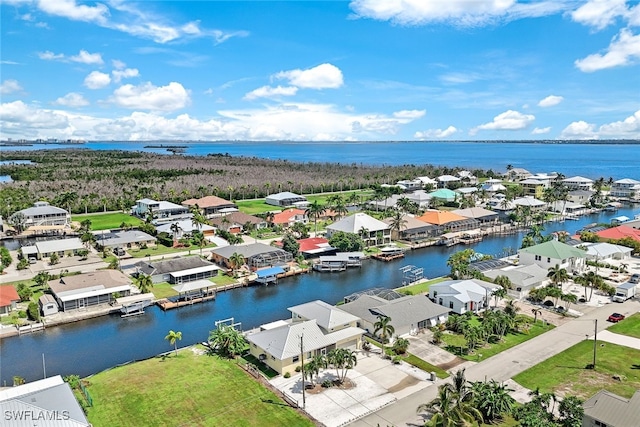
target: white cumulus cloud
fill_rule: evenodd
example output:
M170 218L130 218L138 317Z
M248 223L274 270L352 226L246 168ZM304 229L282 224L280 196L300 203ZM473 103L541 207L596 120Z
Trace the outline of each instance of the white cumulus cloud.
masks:
M0 122L3 134L10 135L18 135L24 137L35 135L40 131L48 132L67 128L69 124L67 117L63 114L54 110L40 109L31 107L21 101L0 104Z
M43 52L38 52L38 57L43 60L61 60L65 58L64 54L56 54L50 51L45 51Z
M99 22L105 22L109 11L107 7L104 4L98 3L94 6L80 5L76 4L75 0L38 0L37 3L39 8L43 11L49 14L74 20L90 22L92 21Z
M103 60L100 53L90 53L85 50L80 50L79 54L68 58L72 61L87 64L103 64Z
M621 138L626 138L635 139L640 138L640 109L622 121L618 121L600 126L599 131L600 136L604 137Z
M590 0L571 13L572 19L576 22L593 27L600 30L615 22L616 18L627 14L626 0Z
M400 111L392 113L394 117L402 119L406 119L413 120L422 117L426 114L426 110L402 110Z
M70 107L80 107L89 105L89 101L84 98L80 93L70 92L64 96L57 99L54 103L58 105Z
M296 86L300 88L323 89L328 88L335 89L343 86L343 75L341 70L337 67L329 63L325 63L306 70L298 69L278 72L274 77L278 79L284 79L288 80L290 85Z
M134 109L158 111L172 111L183 108L190 103L190 94L180 83L172 82L165 86L157 87L150 83L147 83L137 86L129 84L124 85L115 90L110 101L117 105L125 108Z
M584 121L575 121L568 125L561 133L560 137L563 139L579 139L583 140L592 139L597 139L598 135L595 129L595 124L588 123Z
M414 134L414 138L422 140L432 138L446 138L458 132L457 128L453 126L450 126L445 129L431 129L424 131L419 131Z
M249 100L253 100L259 98L276 98L284 96L292 96L296 94L298 90L298 88L294 86L281 86L273 87L266 85L268 86L263 86L252 91L247 93L244 97L244 99Z
M23 89L17 80L12 79L8 79L8 80L3 81L1 85L0 86L0 94L4 95L20 91Z
M84 84L87 88L92 89L98 89L103 88L109 85L111 81L111 77L108 74L97 71L94 71L87 75L84 80Z
M545 98L541 100L538 102L538 106L543 107L549 107L557 105L563 101L565 99L561 96L550 95Z
M119 83L122 79L135 77L139 76L139 70L134 68L126 68L124 69L117 69L112 71L113 81L117 83Z
M551 127L547 127L541 128L537 127L532 130L534 131L530 132L534 135L546 134L550 132L551 131Z
M535 115L523 114L517 111L509 110L494 117L493 121L478 126L474 129L487 130L521 130L527 128L535 119Z
M612 41L604 54L592 54L582 59L575 61L576 67L584 72L592 72L613 67L629 65L640 59L640 34L635 35L628 29L622 29L620 32Z

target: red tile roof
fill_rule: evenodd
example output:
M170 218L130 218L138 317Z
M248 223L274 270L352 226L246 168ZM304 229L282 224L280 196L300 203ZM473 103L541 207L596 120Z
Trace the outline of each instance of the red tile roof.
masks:
M640 231L630 227L622 225L614 227L599 231L594 234L598 235L601 239L608 239L615 240L624 238L629 237L639 242L640 242Z
M319 248L322 245L328 245L328 240L323 238L315 237L310 238L297 240L300 246L299 251L303 252Z
M198 207L202 209L212 207L234 205L233 203L222 198L212 195L198 199L194 199L194 198L183 201L182 204L188 206L198 205Z
M274 214L272 223L277 224L289 224L297 214L298 215L304 216L305 212L304 210L291 208L276 214Z
M13 285L6 285L4 286L0 286L0 307L10 306L12 302L20 301L20 298L16 290Z

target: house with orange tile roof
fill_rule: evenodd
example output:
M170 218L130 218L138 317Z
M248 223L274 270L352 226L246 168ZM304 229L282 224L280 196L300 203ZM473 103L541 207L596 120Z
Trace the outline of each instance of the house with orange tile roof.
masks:
M16 309L16 304L21 300L14 286L12 285L5 285L0 287L0 315L9 314L11 311Z
M640 242L640 230L635 229L631 227L624 225L620 225L620 226L609 228L599 231L595 233L600 239L607 240L615 240L622 239L628 237L636 241Z
M272 221L273 224L282 226L283 228L287 228L298 222L305 224L308 223L308 218L304 210L295 208L290 208L278 213L274 213Z
M438 227L438 233L441 234L449 232L462 232L480 228L480 222L475 219L462 216L449 211L435 210L428 210L421 216L416 219Z
M213 195L209 195L198 199L193 198L183 201L181 205L188 207L197 206L205 217L209 218L226 214L238 211L238 206L234 203L219 197Z

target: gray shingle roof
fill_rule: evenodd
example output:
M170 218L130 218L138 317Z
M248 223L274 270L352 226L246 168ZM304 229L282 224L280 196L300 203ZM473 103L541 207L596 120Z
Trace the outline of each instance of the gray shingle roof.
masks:
M320 300L317 300L288 308L289 311L305 319L315 319L318 325L324 329L328 330L354 322L357 322L358 318L355 316L325 302Z
M630 399L626 399L605 390L601 390L583 404L585 418L589 417L599 421L609 426L622 427L637 427L640 419L640 391L636 391Z
M255 243L247 245L232 245L216 248L211 251L212 253L220 256L224 258L228 259L236 252L244 256L246 259L256 255L278 251L285 252L281 249L277 248L264 244L260 243Z
M141 261L135 264L137 269L147 275L157 275L173 273L196 268L203 267L212 267L212 269L218 269L215 264L205 260L198 256L190 256L186 257L183 257L160 261L155 261L149 262L145 261Z

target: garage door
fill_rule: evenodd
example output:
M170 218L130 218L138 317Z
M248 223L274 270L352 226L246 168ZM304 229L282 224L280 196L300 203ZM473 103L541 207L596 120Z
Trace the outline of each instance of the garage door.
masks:
M357 339L355 339L338 345L338 348L346 348L350 349L355 350L357 345Z

